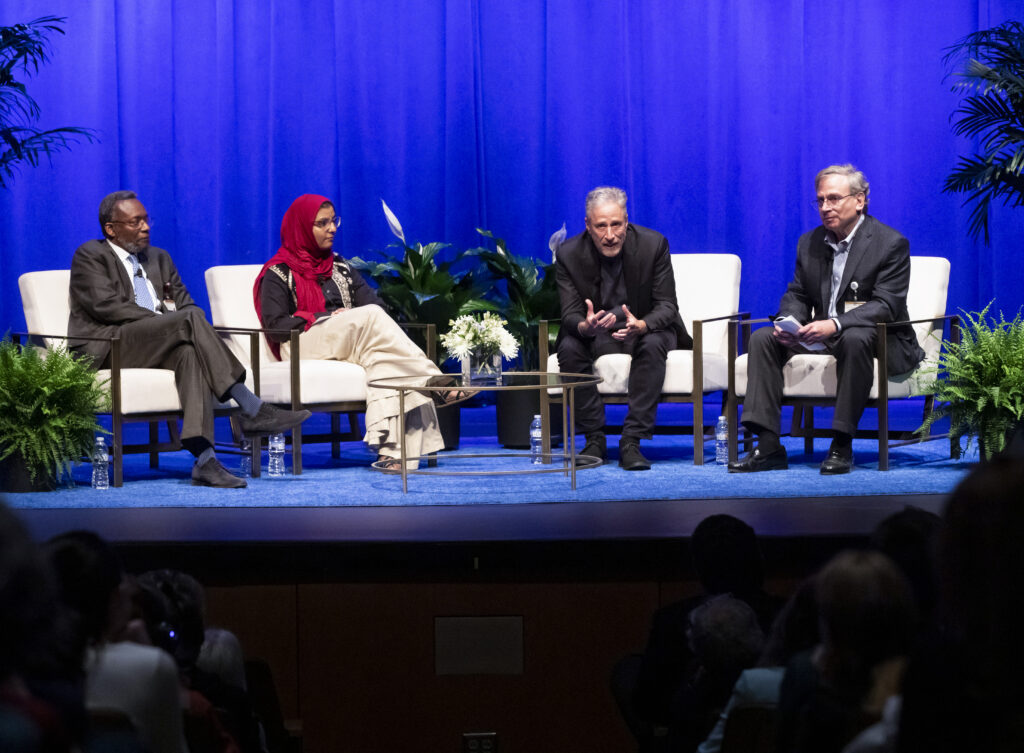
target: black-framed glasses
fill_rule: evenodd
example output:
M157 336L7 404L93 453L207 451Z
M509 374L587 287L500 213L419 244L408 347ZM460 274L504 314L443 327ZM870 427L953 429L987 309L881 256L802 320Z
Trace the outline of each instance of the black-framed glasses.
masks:
M335 229L339 228L341 220L337 215L334 218L317 220L312 224L316 227L322 230L326 229L329 226L333 225Z
M108 221L108 224L123 224L132 229L138 229L144 221L148 226L152 226L154 219L148 214L142 216L133 218L130 220L119 221L113 220Z
M836 195L831 195L824 197L819 197L814 200L815 207L819 209L825 208L827 206L837 206L848 197L858 195L858 191L844 196Z

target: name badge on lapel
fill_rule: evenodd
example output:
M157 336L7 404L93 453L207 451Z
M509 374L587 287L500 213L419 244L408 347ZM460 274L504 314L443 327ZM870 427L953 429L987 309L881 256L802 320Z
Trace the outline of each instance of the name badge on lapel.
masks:
M852 300L844 301L844 312L848 313L853 310L862 305L865 301L858 300L858 294L859 284L856 280L850 282L850 289L852 292Z

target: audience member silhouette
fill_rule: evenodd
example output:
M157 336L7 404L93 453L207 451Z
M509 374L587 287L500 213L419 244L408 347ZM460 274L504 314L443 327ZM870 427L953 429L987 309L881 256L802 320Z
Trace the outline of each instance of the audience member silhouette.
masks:
M788 664L780 691L779 750L791 753L839 753L857 734L880 718L886 700L898 692L906 655L913 639L917 619L909 584L897 567L882 553L871 551L844 551L832 559L817 576L817 595L822 642L811 652L800 653Z
M943 634L914 653L905 678L897 750L901 753L1006 753L1024 751L1024 651L1021 646L1024 609L1024 559L1019 551L1024 537L1024 461L1004 456L980 465L955 489L947 505L938 549L939 597L938 613Z
M754 530L741 520L727 514L715 514L699 522L689 542L693 565L704 593L660 607L653 616L644 654L627 656L616 665L612 677L612 690L624 719L644 753L664 749L671 716L671 700L692 671L693 657L687 638L691 611L713 595L730 594L748 604L755 612L762 630L767 631L784 601L763 591L764 561Z
M183 732L181 704L176 667L171 657L161 649L118 639L127 625L130 614L127 583L119 560L113 549L95 533L74 531L52 538L43 549L55 576L60 600L76 626L75 636L84 650L85 703L91 714L117 713L129 719L140 740L151 753L187 753Z
M667 748L674 753L692 753L711 730L730 696L734 685L741 672L756 663L764 644L764 635L755 612L748 604L727 594L721 594L706 601L690 613L689 647L694 657L691 670L671 701Z
M80 682L55 670L52 652L57 635L54 631L57 615L55 591L44 562L26 530L10 509L0 501L0 752L33 753L68 751L82 738L85 726L85 715Z
M202 585L187 573L165 569L144 573L138 577L139 592L137 602L151 640L169 652L176 661L189 704L186 713L186 733L191 753L229 753L237 750L243 753L258 753L262 748L259 724L244 688L230 685L215 675L201 669L198 664L205 638L205 597Z
M787 663L798 653L812 648L821 641L818 626L819 618L815 593L816 582L812 577L802 583L777 616L756 666L743 671L735 683L728 701L711 731L698 748L698 753L716 753L720 750L727 722L733 709L745 706L778 706L779 691Z
M874 530L870 542L873 548L889 557L908 580L921 623L920 630L924 633L932 628L936 602L935 552L942 523L941 518L934 513L912 506L907 505L904 509L885 518Z

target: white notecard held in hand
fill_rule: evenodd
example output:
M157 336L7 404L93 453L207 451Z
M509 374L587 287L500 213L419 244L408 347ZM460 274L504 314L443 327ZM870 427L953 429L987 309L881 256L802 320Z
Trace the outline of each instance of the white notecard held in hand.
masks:
M781 317L774 320L775 327L781 331L786 332L795 336L799 330L803 325L791 315L785 317ZM810 343L801 341L801 345L808 350L813 351L825 350L825 344L818 342L812 342Z

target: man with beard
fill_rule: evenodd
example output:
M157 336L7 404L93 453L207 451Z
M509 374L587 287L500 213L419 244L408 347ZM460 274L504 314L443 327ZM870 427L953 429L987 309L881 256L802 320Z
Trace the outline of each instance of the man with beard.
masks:
M168 252L150 245L150 216L133 191L118 191L103 198L98 215L104 238L87 242L77 249L71 262L69 336L72 349L90 355L97 369L110 367L110 340L77 338L119 338L121 368L163 368L175 371L175 382L183 412L181 444L197 458L192 471L192 484L219 487L245 487L247 482L230 474L218 461L213 450L213 419L214 397L222 401L234 399L241 409L240 425L244 434L271 434L294 428L311 415L308 411L287 411L263 402L244 385L245 371L189 295ZM173 307L161 301L168 285Z
M692 341L679 314L668 242L661 233L628 222L625 191L612 187L598 187L588 194L585 205L585 231L570 239L558 249L556 270L561 304L561 324L557 345L559 369L569 373L593 373L594 360L608 353L626 353L632 356L627 390L629 407L619 440L619 465L626 470L648 470L651 462L640 452L639 441L652 437L658 401L664 381L668 350L676 348L692 348ZM583 454L606 460L604 404L595 386L576 390L575 415L577 430L586 436Z

